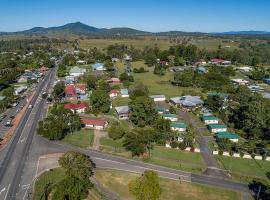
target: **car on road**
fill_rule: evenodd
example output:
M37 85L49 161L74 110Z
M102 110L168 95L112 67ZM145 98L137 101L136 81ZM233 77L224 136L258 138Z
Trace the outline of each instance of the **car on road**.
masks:
M16 107L19 103L18 100L16 103L15 101L12 105L12 107Z
M30 104L28 107L29 109L34 107L33 106L33 105Z
M12 125L12 120L9 119L6 123L5 126L7 127L11 127Z

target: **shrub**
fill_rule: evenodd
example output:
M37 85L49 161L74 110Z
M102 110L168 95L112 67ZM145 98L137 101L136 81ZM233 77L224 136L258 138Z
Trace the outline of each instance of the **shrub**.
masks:
M223 155L223 151L221 150L219 150L218 153L218 155Z
M186 146L185 143L181 142L179 143L178 144L179 149L184 150L185 150Z

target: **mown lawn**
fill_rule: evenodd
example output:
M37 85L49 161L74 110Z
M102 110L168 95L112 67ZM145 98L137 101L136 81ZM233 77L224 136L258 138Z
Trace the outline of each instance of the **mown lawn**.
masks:
M222 168L231 172L233 177L234 178L243 182L248 182L254 178L259 178L267 180L266 173L267 172L269 172L270 168L270 163L269 161L265 161L250 159L239 158L235 158L223 156L215 156L219 163Z
M70 144L83 148L88 148L86 147L92 146L94 135L93 130L84 129L80 129L82 130L75 132L71 134L68 134L62 141L66 143Z
M181 182L161 178L160 183L162 191L160 199L175 200L200 200L204 199L211 200L215 200L219 199L226 200L236 200L241 199L241 194L236 192L222 189L218 188L205 186L197 184L185 182ZM121 199L130 200L135 200L134 196L131 195L128 189L128 183L133 180L140 175L137 174L113 170L98 170L95 172L95 176L100 183L105 187L111 191L119 195Z
M171 168L183 170L196 173L200 173L204 170L205 166L200 153L194 153L182 151L179 150L166 148L162 146L155 146L153 150L151 152L151 157L149 158L139 158L135 157L134 159L145 162L159 165ZM126 151L122 144L124 142L121 140L113 140L109 138L102 138L100 142L102 151L105 152L114 154L130 158L132 158L130 152Z
M127 104L131 101L129 100L131 99L127 98L118 97L116 98L112 101L113 106L115 107L120 106L124 106L129 105Z
M168 72L163 76L159 76L152 73L154 72L146 72L148 73L144 73L134 74L134 78L136 82L141 82L147 86L151 95L155 95L162 94L169 98L177 96L185 95L186 94L195 95L199 95L201 94L201 90L197 88L190 87L180 87L174 86L170 83L173 77L173 73L172 72Z
M51 191L53 191L53 187L65 177L65 172L63 168L58 168L45 172L38 177L35 183L33 198L33 200L46 200L44 196L44 192L45 188L49 185L50 192ZM93 188L89 190L88 198L87 196L86 200L101 200L103 199L102 196L96 188Z

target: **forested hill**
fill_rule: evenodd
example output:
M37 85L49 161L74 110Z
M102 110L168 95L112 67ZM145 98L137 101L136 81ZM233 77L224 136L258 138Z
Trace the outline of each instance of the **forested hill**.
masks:
M143 36L147 35L162 36L199 36L208 35L213 36L217 35L221 36L232 35L253 35L251 36L257 35L261 36L262 35L269 35L270 37L270 32L262 31L236 31L226 32L214 33L192 32L177 31L157 32L151 32L143 31L126 27L112 28L109 29L105 28L98 28L84 24L80 22L76 22L74 23L69 23L65 25L61 26L44 28L45 27L35 27L28 30L21 31L15 32L0 32L0 35L14 35L18 34L23 35L36 35L59 34L73 34L77 35L96 36L96 37L103 36L113 37L116 36Z

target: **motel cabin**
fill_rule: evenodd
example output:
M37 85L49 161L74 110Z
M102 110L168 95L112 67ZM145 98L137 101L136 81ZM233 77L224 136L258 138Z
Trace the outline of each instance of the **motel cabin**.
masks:
M170 120L170 121L174 122L178 121L178 118L176 114L163 114L163 118L166 119Z
M205 125L212 124L218 124L219 123L219 119L217 117L213 116L204 116L206 115L202 116L202 121L203 121Z
M208 129L209 129L211 133L226 132L227 130L227 126L223 124L208 124Z
M171 123L171 130L177 131L180 132L185 132L187 128L187 125L185 123L181 122L175 122Z
M236 142L236 144L239 140L239 135L235 134L236 133L226 132L218 132L216 135L216 140L224 139L228 139L233 142Z
M151 100L152 98L154 102L156 102L165 101L166 99L165 95L154 95L150 96Z

